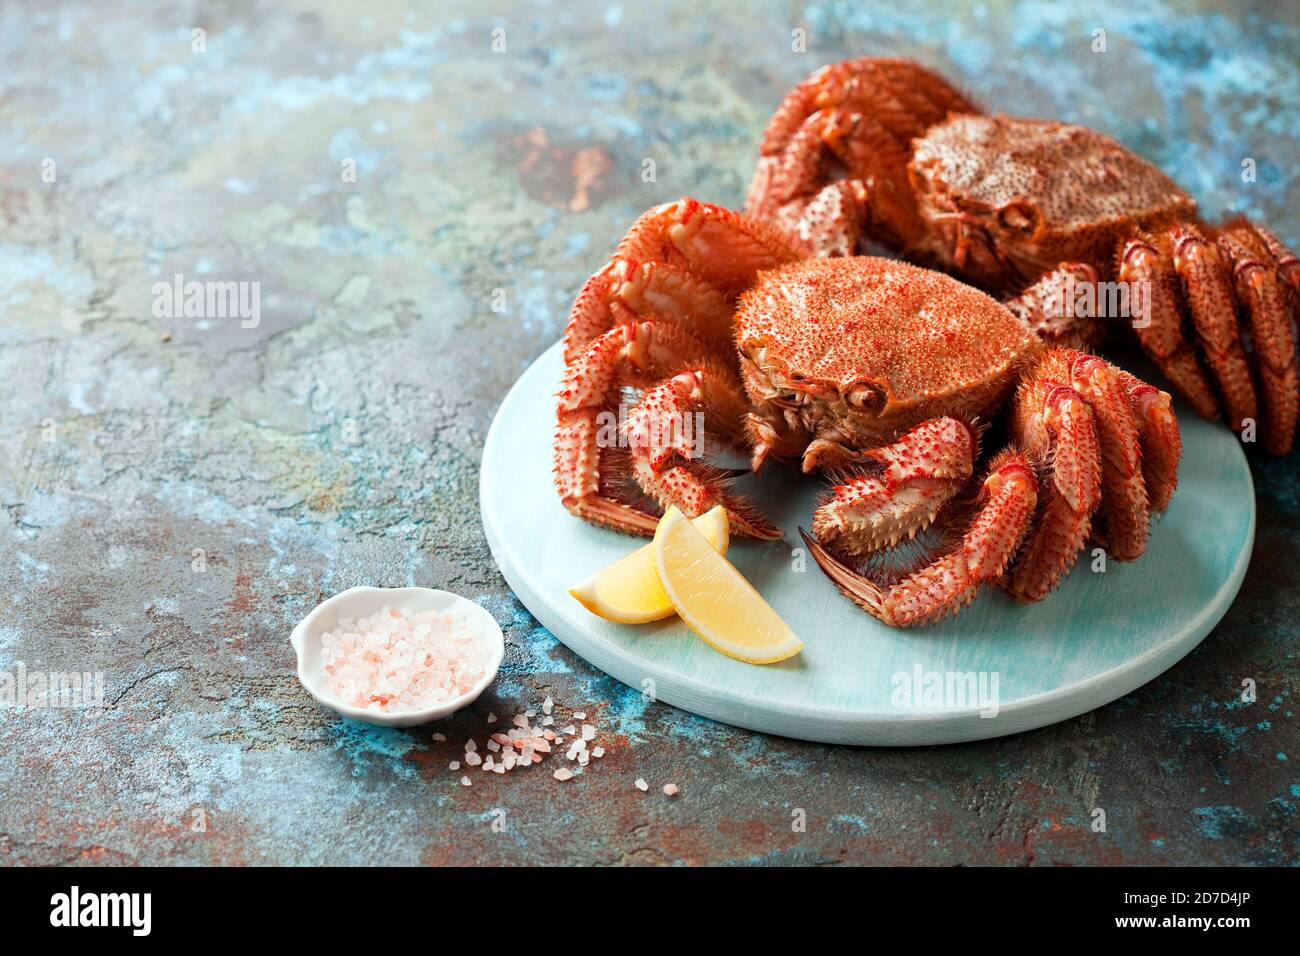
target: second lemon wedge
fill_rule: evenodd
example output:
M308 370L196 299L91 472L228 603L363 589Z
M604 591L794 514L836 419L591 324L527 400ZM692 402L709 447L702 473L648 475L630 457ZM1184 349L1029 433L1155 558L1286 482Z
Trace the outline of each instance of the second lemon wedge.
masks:
M735 659L755 664L774 663L798 654L803 646L798 637L734 566L712 548L700 531L675 508L669 508L657 529L653 546L660 581L670 601L686 624L711 647Z
M660 583L656 567L654 544L647 544L569 589L569 593L594 614L617 623L645 623L674 615L675 609ZM726 510L719 506L688 523L697 528L708 548L719 554L725 554L729 544L729 526Z

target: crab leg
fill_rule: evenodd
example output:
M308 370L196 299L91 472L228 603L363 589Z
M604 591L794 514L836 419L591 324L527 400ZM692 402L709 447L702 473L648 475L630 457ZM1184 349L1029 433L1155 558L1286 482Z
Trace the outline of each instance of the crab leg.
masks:
M747 536L765 539L779 538L782 532L740 497L727 491L721 473L702 462L704 438L703 420L711 420L733 439L740 434L740 420L745 408L738 382L721 368L706 365L676 375L647 391L627 420L626 432L633 463L633 476L644 491L665 506L674 505L688 517L695 517L720 504L725 507L736 530Z
M1159 390L1122 369L1116 369L1116 374L1128 397L1130 411L1140 434L1142 469L1152 511L1165 511L1177 486L1177 468L1181 455L1181 436L1169 393Z
M815 511L812 529L821 543L844 554L863 555L896 545L900 540L909 540L932 523L943 506L963 487L973 472L977 442L966 424L951 418L939 418L922 423L893 444L865 453L882 466L874 472L856 476L834 487L830 497Z
M575 361L588 345L617 322L650 317L687 324L696 335L715 347L730 349L732 308L728 296L746 288L757 272L798 258L802 255L782 233L766 223L743 217L730 210L688 198L649 209L633 224L610 262L585 283L572 308L564 337L565 364Z
M932 623L972 601L980 586L999 578L1017 551L1033 519L1038 485L1026 458L1010 448L994 458L979 494L980 509L960 543L931 563L888 588L848 568L801 528L801 535L819 566L844 594L869 613L888 625L904 627Z
M1178 391L1201 417L1213 420L1219 417L1219 405L1209 381L1202 369L1193 346L1183 334L1183 322L1177 274L1170 259L1145 240L1135 239L1127 242L1121 252L1119 278L1121 282L1144 283L1149 290L1148 315L1143 323L1135 324L1135 330L1143 348Z
M976 109L941 77L909 61L866 58L827 66L808 77L782 103L767 128L746 205L747 215L774 222L799 238L816 255L853 255L866 234L897 247L913 244L925 234L908 185L907 169L912 140L949 114L972 112Z
M601 493L601 466L605 451L618 441L607 420L617 420L615 406L623 380L637 374L665 374L667 369L708 353L705 346L679 326L651 322L633 322L615 327L599 337L568 367L559 395L554 453L554 480L563 505L574 515L633 534L652 534L658 518Z
M1226 408L1228 426L1239 432L1246 421L1257 419L1257 401L1239 331L1236 304L1230 272L1218 247L1209 242L1193 226L1175 227L1170 233L1174 250L1174 267L1185 283L1186 300L1207 362L1214 374Z
M1268 248L1249 226L1241 225L1229 229L1219 237L1219 245L1231 260L1236 293L1249 320L1251 341L1263 408L1263 434L1265 447L1272 454L1281 455L1289 451L1294 440L1300 403L1296 365L1296 345L1286 291Z
M1067 351L1059 358L1068 365L1072 387L1091 407L1101 458L1102 496L1101 512L1105 520L1106 550L1115 559L1123 561L1135 560L1144 553L1149 532L1149 503L1142 467L1141 441L1130 408L1128 395L1117 377L1116 370L1102 359L1083 352Z
M1087 263L1077 262L1063 262L1054 270L1045 274L1017 296L1003 300L1003 304L1020 317L1043 339L1053 344L1072 347L1097 342L1102 336L1104 325L1094 319L1074 316L1072 307L1073 291L1079 284L1097 283L1097 270Z
M1048 361L1062 352L1053 352L1022 382L1013 401L1011 429L1017 443L1045 472L1036 524L1015 564L1001 583L1005 591L1023 603L1035 602L1049 594L1074 564L1090 532L1092 517L1102 498L1102 469L1093 413L1081 395L1065 383L1069 378L1059 359Z
M764 222L743 216L731 210L687 197L652 209L637 220L619 245L615 257L636 263L661 262L696 274L727 296L733 296L749 286L757 272L805 257L780 230Z

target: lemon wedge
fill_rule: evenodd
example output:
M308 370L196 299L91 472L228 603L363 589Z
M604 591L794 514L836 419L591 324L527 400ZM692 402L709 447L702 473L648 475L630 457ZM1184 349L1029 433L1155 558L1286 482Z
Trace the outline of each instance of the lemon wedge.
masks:
M680 616L695 633L716 650L738 660L757 664L774 663L798 654L804 645L789 627L733 565L710 547L703 534L675 508L670 508L658 525L653 545L658 575L666 594Z
M644 623L669 617L675 613L675 608L660 583L656 567L655 547L652 542L618 560L570 589L569 593L593 613L608 620L620 623ZM712 550L719 554L725 554L729 544L729 526L726 510L720 506L687 523L696 528Z

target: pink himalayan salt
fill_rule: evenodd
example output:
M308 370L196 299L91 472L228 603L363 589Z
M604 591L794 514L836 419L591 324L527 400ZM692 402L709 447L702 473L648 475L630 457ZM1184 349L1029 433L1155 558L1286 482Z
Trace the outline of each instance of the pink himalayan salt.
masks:
M421 709L446 703L469 692L485 673L491 657L491 647L482 637L453 615L430 611L414 613L386 606L372 616L360 620L340 619L335 630L322 635L321 662L330 690L349 705L385 712Z

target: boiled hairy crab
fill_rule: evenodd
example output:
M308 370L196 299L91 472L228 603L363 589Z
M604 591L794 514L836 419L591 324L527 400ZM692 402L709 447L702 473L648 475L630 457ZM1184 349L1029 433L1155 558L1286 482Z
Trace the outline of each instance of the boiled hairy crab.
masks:
M728 487L727 475L706 462L686 423L702 411L710 435L749 447L756 472L769 458L801 460L804 471L831 471L839 479L812 519L816 539L804 536L821 569L856 603L887 624L902 626L930 623L968 603L982 584L996 582L1019 601L1036 601L1050 593L1092 535L1118 560L1133 560L1145 550L1151 512L1164 509L1174 489L1181 442L1169 396L1087 352L1048 345L1019 314L947 275L897 261L871 257L809 258L805 247L770 224L685 198L650 210L633 225L608 264L587 282L574 305L564 339L565 375L559 395L554 480L565 507L584 519L633 533L652 534L658 507L676 506L690 518L722 503L737 531L756 538L779 538L780 530ZM940 541L918 566L887 580L861 573L862 562L933 525ZM982 428L1004 409L1008 445L979 466ZM631 393L631 410L620 419L614 411Z
M1139 341L1180 395L1205 418L1225 415L1231 428L1243 432L1257 422L1267 451L1285 455L1293 446L1299 401L1293 309L1300 312L1300 261L1271 231L1239 218L1216 227L1198 220L1195 201L1164 173L1108 137L1082 126L983 113L940 76L908 60L862 59L820 68L789 94L768 125L745 213L775 223L816 255L852 255L872 239L918 262L943 269L998 295L1021 293L1009 304L1033 323L1060 336L1062 287L1075 283L1139 284L1147 295L1146 314L1133 324ZM1084 342L1097 345L1108 323L1091 322L1070 330Z

